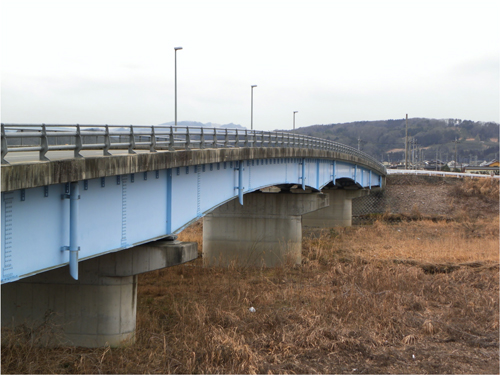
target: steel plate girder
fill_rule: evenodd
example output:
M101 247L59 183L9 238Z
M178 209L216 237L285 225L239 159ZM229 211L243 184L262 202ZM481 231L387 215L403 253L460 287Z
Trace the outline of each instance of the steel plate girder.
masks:
M291 184L302 185L302 177L305 177L305 186L319 190L332 181L334 174L336 179L347 178L354 180L363 188L379 185L381 179L378 174L346 162L319 159L281 158L271 159L243 160L239 162L224 162L79 181L79 226L78 230L80 249L78 256L80 261L107 253L118 251L176 233L220 205L237 197L240 187L244 194L272 185ZM69 245L70 211L69 199L65 199L70 184L60 184L2 193L2 233L1 248L2 260L1 277L2 283L9 282L68 264L70 252L61 250ZM243 169L241 179L238 170L240 163Z

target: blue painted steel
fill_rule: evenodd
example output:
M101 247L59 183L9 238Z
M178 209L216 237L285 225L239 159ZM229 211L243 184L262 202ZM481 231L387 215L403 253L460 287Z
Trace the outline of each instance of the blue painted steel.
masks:
M171 234L172 230L172 169L168 169L167 171L166 169L167 185L167 190L166 188L167 194L166 209L167 213L166 222L166 232ZM177 168L178 172L179 172L179 168ZM177 173L178 176L180 174L178 173ZM159 170L158 173L159 175Z
M2 283L13 281L43 271L69 264L67 252L60 252L61 247L69 245L75 251L79 246L78 261L117 251L179 232L188 225L225 202L237 198L242 200L244 194L269 186L281 184L301 184L303 189L307 186L317 189L336 179L345 178L351 179L356 178L358 168L353 163L327 160L295 158L253 160L244 167L245 160L238 162L238 173L227 163L217 163L217 168L205 168L201 165L173 169L156 171L158 178L140 178L132 180L132 174L113 177L84 180L84 189L80 189L79 211L76 232L70 228L75 221L70 217L75 213L70 207L71 199L61 199L61 195L73 193L73 184L68 184L50 185L50 195L45 196L45 187L25 189L23 202L19 191L2 193L2 206L1 275ZM375 181L381 182L381 177L373 171ZM367 187L371 186L371 178Z
M318 158L316 161L316 189L319 189L320 187L320 161Z
M13 273L14 269L13 258L13 246L12 242L13 236L13 210L14 192L10 192L6 193L2 193L1 211L2 215L2 229L1 233L2 237L2 257L1 261L2 269L2 282L14 281L18 279L18 275Z
M238 164L238 196L240 205L243 205L243 189L244 191L243 182L243 172L244 170L243 165L243 161L239 161Z
M305 173L305 167L306 159L302 159L302 178L301 176L302 182L302 189L305 190L305 182L306 178Z
M70 199L70 233L69 256L69 261L70 275L76 280L78 280L78 253L80 249L79 242L79 202L80 198L79 191L79 182L71 182Z

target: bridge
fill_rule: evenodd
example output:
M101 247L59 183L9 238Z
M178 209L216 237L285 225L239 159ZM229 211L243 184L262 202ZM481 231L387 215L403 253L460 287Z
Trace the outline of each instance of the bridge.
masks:
M197 220L204 217L203 260L206 265L224 265L234 261L241 264L273 267L287 261L300 263L302 226L325 227L351 224L351 200L376 188L383 188L387 171L376 159L351 147L325 140L291 133L184 127L81 125L28 125L2 124L1 177L2 207L1 273L2 291L2 327L13 326L30 321L43 321L51 311L64 327L64 337L58 342L82 346L118 345L133 338L135 330L137 274L182 263L197 258L196 244L180 243L172 237Z

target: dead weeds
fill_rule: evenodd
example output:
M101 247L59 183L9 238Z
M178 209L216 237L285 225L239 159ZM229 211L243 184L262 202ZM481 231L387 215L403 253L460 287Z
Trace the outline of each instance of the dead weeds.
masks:
M303 265L270 269L229 267L225 268L203 268L201 258L189 264L139 275L136 343L120 348L49 348L37 345L11 332L2 349L2 372L7 373L499 373L499 217L475 218L464 211L446 220L428 220L422 215L416 220L393 221L380 219L372 226L328 229L309 233L303 239ZM180 235L181 240L202 242L202 223L198 222ZM407 214L419 216L418 212Z

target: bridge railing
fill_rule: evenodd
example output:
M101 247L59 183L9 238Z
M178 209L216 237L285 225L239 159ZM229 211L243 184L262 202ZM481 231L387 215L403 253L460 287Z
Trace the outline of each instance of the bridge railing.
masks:
M443 171L419 170L411 170L391 169L387 169L387 174L392 175L399 174L410 175L433 176L445 177L462 178L466 177L475 178L493 178L500 179L499 175L472 173L449 172Z
M73 150L75 159L84 157L79 153L83 150L102 150L104 155L111 155L110 150L115 149L126 149L132 154L137 150L149 149L150 153L160 150L181 150L212 148L252 147L273 147L317 149L335 151L362 158L369 164L373 163L374 167L386 171L384 166L371 156L352 147L328 140L287 132L276 132L241 129L215 128L177 126L107 125L59 125L5 124L1 123L1 164L8 164L5 158L8 153L19 152L39 152L39 159L43 161L48 160L46 154L50 151Z

